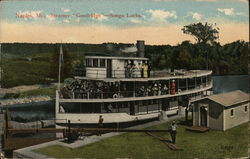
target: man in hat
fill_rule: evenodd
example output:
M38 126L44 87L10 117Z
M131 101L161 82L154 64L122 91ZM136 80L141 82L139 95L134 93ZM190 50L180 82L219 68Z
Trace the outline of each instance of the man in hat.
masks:
M101 114L99 117L98 125L100 129L103 128L103 123L104 119ZM101 133L99 131L98 136L101 136Z
M172 138L172 143L175 144L176 138L177 129L177 125L176 125L175 121L173 121L170 126L169 128L170 132L171 140Z

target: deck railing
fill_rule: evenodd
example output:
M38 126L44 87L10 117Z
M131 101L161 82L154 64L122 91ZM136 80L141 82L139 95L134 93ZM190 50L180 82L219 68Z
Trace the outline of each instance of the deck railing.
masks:
M85 92L77 91L73 92L69 92L65 93L59 92L59 98L62 99L114 99L119 98L138 97L159 96L164 95L186 94L187 92L191 92L195 91L200 90L207 87L211 87L213 83L212 79L211 81L207 82L208 83L203 83L199 85L194 88L190 89L178 89L175 94L171 94L169 90L165 91L160 90L162 91L157 90L153 91L146 91L148 89L145 89L145 91L135 90L136 91L122 91L116 90L118 91L96 92L89 92L91 91Z
M102 77L109 78L122 78L120 77L125 78L123 77L128 78L142 78L141 70L137 69L133 70L125 70L127 69L121 70L112 70L109 72L106 71L108 70L92 69L87 71L86 70L86 75L87 77L90 76L94 78L98 78Z

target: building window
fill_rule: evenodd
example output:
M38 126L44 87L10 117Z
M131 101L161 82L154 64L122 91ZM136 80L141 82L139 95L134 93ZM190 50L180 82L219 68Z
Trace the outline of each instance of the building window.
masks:
M248 110L248 106L246 104L245 108L245 112L249 111Z
M234 116L234 109L231 109L230 114L231 117Z

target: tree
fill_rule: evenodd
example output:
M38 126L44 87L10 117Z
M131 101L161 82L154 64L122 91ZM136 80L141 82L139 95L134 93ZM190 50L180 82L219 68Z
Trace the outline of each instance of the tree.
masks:
M198 44L204 43L205 44L213 44L213 42L217 42L216 41L219 37L219 28L217 27L215 28L212 24L208 24L207 21L203 26L203 24L199 22L200 23L196 23L184 26L182 29L183 33L188 34L194 36L194 37Z
M204 52L204 55L206 55L206 69L208 69L208 45L213 45L219 37L219 30L218 26L216 29L212 24L208 24L207 21L203 26L203 24L199 22L200 23L196 23L184 26L182 29L183 33L188 34L194 36L195 39L200 47L201 52Z

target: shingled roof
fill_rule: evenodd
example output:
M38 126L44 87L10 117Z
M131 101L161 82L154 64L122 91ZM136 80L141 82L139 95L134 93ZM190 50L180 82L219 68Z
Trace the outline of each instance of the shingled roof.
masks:
M249 101L249 94L243 92L239 90L236 91L225 93L220 94L216 95L209 96L208 99L209 99L224 106L229 106L244 102Z

